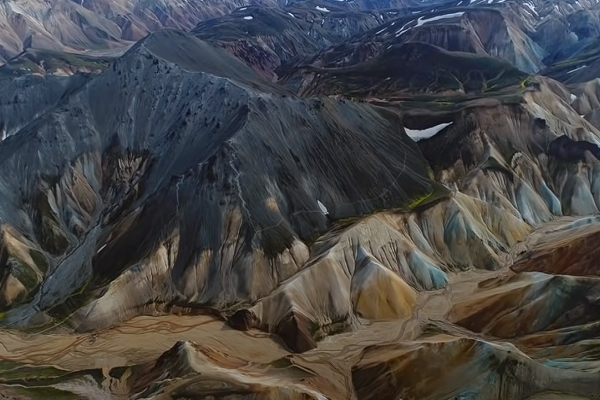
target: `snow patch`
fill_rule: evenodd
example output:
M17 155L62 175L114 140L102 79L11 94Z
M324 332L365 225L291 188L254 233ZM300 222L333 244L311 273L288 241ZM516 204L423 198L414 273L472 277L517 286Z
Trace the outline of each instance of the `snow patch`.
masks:
M573 103L578 97L576 95L572 94L570 95L571 103Z
M329 213L327 209L323 203L321 201L317 200L317 203L319 208L324 215L328 215Z
M420 130L416 130L405 128L405 130L408 136L415 141L417 141L430 138L434 136L446 127L450 126L453 122L443 123L426 129Z
M536 11L534 6L531 3L527 2L523 4L525 5L523 6L527 6L531 11L537 15L538 15L537 11Z
M569 74L570 74L587 67L587 65L583 65L583 66L578 67L571 70L566 73Z
M324 7L316 6L315 8L319 11L326 12L330 12L330 10Z
M254 18L251 16L246 16L242 18L245 20L251 20Z
M446 14L432 17L428 18L421 17L417 20L417 24L412 27L407 27L412 21L410 21L403 26L400 30L395 33L397 38L410 29L418 27L430 22L446 19L460 17L465 13L463 12L455 12L457 13Z

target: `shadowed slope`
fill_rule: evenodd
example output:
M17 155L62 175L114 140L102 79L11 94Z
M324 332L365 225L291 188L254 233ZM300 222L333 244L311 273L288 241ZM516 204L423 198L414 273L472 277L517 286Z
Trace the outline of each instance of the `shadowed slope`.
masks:
M294 57L313 53L332 43L333 37L318 24L306 21L291 14L275 8L266 8L252 6L240 8L230 15L205 21L197 25L192 32L201 39L209 41L224 48L261 74L271 79L275 79L274 71L282 63Z
M309 67L303 77L299 78L300 73L285 78L297 86L296 80L301 79L299 94L307 96L318 94L340 94L346 96L356 96L391 97L402 93L481 92L500 89L507 86L519 83L527 76L506 62L487 57L468 53L450 52L437 47L422 43L408 43L390 48L373 59L347 68L324 69Z

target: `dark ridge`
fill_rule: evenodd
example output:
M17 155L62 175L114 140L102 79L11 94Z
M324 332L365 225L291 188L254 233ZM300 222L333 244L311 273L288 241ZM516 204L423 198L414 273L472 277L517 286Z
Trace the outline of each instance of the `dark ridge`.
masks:
M302 91L302 95L329 94L364 97L371 96L388 97L400 93L436 93L450 91L465 93L475 92L480 93L496 91L511 85L517 85L529 75L511 66L508 62L493 58L469 53L447 51L438 47L423 43L411 43L390 47L374 59L349 67L328 69L312 67L307 67L306 72L314 76L308 88Z
M585 153L589 152L598 159L600 160L600 147L587 141L576 141L565 135L562 135L551 142L548 147L548 155L556 158L562 161L571 162L576 162L585 160Z

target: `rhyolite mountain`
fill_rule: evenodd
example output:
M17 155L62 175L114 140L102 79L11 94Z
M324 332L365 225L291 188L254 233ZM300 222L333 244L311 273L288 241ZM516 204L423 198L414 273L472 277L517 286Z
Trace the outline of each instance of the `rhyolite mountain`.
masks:
M400 117L390 111L369 105L326 99L302 100L266 82L225 51L180 32L167 30L153 35L139 43L105 72L55 100L50 97L58 90L37 90L47 96L44 104L56 104L23 126L7 119L2 159L6 174L7 196L2 206L3 250L8 260L4 307L26 304L6 314L6 322L21 325L29 319L43 321L60 316L60 308L72 308L72 294L101 295L107 284L136 266L156 267L152 258L168 248L176 257L165 272L176 285L163 287L166 301L174 300L215 306L222 309L241 300L252 301L269 293L278 283L302 267L309 253L308 245L332 226L330 221L372 213L379 209L407 207L434 192L426 163L414 142L403 133ZM90 328L106 324L102 312L93 305L77 324ZM133 296L111 312L114 318L146 303L146 296ZM212 256L227 241L233 240L229 253ZM7 174L25 160L29 166L17 174ZM272 276L272 264L282 262L287 266ZM193 284L189 277L208 281L206 286ZM347 171L348 180L338 178L339 169ZM325 143L345 139L333 148ZM100 311L96 323L89 312ZM280 121L275 120L270 110L276 109ZM216 271L226 267L228 278ZM319 202L328 208L326 214L320 209ZM306 176L301 184L295 177Z
M93 0L81 1L59 0L44 1L36 0L7 0L0 3L0 57L7 60L29 48L73 52L92 52L104 49L113 49L119 51L144 37L150 32L166 27L187 30L191 29L201 20L229 13L236 8L250 4L245 0L229 0L157 1L150 3L142 1L115 1ZM264 0L257 4L274 6L278 3L274 0Z
M56 27L48 42L30 42L12 52L0 72L0 185L0 394L9 398L226 399L595 399L600 391L597 242L600 218L600 80L594 71L598 4L588 1L280 1L276 2L100 3L5 3L36 29ZM74 25L51 22L63 10L77 10Z

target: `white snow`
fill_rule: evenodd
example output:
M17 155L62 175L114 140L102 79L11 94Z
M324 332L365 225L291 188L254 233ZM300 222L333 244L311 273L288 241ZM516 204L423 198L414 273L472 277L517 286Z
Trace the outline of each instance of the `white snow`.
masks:
M329 213L327 209L323 203L321 201L317 200L318 207L319 207L321 211L324 215L328 215Z
M377 35L385 31L386 28L384 28L376 32Z
M570 74L587 67L587 65L583 65L583 66L578 67L571 70L566 73L569 74Z
M537 11L536 11L534 6L530 3L527 2L522 4L525 6L526 6L533 12L537 15L538 15Z
M316 6L315 8L319 11L326 12L330 12L330 10L324 7Z
M248 9L246 8L248 7L243 7L238 10L242 11Z
M251 20L254 18L251 16L246 16L242 18L245 20Z
M97 252L96 254L100 253L107 245L108 244L104 244Z
M418 19L421 23L421 25L430 22L443 19L453 18L462 16L465 12L455 12L457 13L446 14L429 18L427 19L422 20L422 17Z
M294 18L295 18L295 15L291 13L288 12L287 14Z
M396 37L400 36L404 33L409 30L423 25L426 23L440 20L445 19L454 18L462 16L465 12L458 12L454 13L435 16L430 18L422 19L425 17L420 17L417 21L416 25L412 27L407 27L412 21L405 24L400 30L396 32Z
M577 96L573 94L570 95L571 103L573 103L577 98Z
M449 126L453 123L451 122L447 123L443 123L426 129L420 130L415 130L404 128L408 136L415 141L417 141L430 138L434 136L442 130L448 126Z

